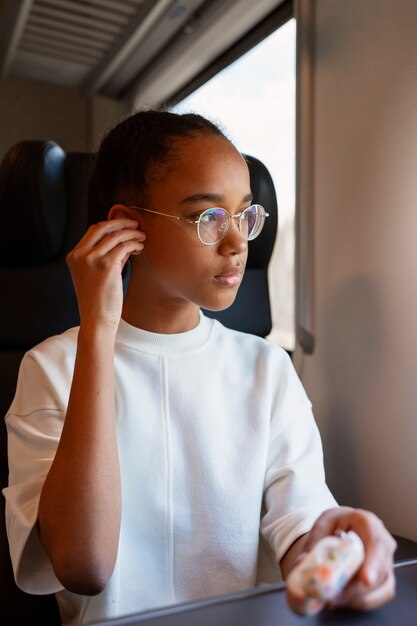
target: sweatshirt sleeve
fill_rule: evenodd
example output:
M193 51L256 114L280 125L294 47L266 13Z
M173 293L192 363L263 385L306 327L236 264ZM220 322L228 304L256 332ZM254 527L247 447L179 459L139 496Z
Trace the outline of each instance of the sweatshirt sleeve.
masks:
M289 357L285 355L284 364L279 373L280 382L275 398L270 428L264 487L263 510L261 521L261 535L271 549L277 566L285 553L296 539L310 530L318 516L326 509L337 506L337 502L331 493L326 483L323 460L323 451L319 431L313 415L311 404Z
M26 353L21 363L15 396L6 418L8 441L9 484L3 491L6 501L6 526L13 569L17 585L27 593L38 594L53 593L62 589L40 540L37 528L39 498L44 481L54 457L62 429L65 412L54 387L43 369L31 353Z

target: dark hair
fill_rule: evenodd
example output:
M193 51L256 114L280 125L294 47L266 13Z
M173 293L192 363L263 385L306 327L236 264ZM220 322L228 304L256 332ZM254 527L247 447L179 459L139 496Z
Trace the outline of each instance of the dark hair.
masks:
M146 206L148 199L148 186L152 176L156 174L161 166L166 166L174 157L175 139L193 138L200 133L218 136L230 141L217 125L200 115L192 113L178 114L165 111L151 110L142 110L132 115L115 126L104 138L101 144L90 180L88 195L88 223L90 224L105 220L112 205L118 202L139 203Z

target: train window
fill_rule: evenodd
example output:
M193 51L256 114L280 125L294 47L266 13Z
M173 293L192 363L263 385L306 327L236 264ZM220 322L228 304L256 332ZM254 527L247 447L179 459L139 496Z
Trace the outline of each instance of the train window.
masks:
M271 261L269 276L271 293L273 326L269 339L290 351L295 348L295 324L294 320L295 298L294 262L295 256L295 140L296 30L295 19L292 18L265 39L184 99L170 109L179 112L199 111L221 125L241 152L250 154L260 159L269 169L277 191L279 214L279 227L277 240Z

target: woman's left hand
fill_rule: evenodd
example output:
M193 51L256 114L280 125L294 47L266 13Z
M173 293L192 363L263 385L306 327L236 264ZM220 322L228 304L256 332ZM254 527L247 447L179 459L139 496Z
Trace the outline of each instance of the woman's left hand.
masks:
M321 538L334 534L337 529L345 531L354 530L362 541L365 548L365 559L357 573L337 598L328 605L332 608L342 606L360 610L373 610L392 600L395 596L395 590L396 584L393 565L395 552L397 544L380 519L373 513L366 510L340 506L327 510L317 519L311 531L305 538L303 551L308 552Z

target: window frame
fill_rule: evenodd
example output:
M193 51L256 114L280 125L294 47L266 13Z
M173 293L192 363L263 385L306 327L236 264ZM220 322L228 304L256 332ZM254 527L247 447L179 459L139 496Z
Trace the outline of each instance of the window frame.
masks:
M164 109L170 109L202 86L217 74L237 60L254 47L295 16L294 0L285 0L265 18L249 31L244 36L210 64L192 80L170 97L164 104Z

